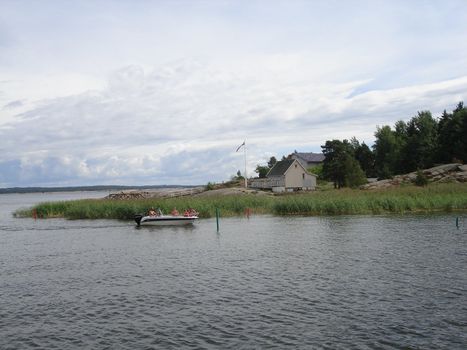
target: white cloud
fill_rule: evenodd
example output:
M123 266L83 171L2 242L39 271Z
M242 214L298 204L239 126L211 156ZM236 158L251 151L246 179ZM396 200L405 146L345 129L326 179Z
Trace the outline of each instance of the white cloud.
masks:
M467 77L435 83L384 90L372 90L358 93L370 80L331 84L320 84L305 76L288 76L270 66L265 69L271 74L257 75L248 70L237 72L190 61L185 61L153 68L147 72L141 67L131 66L120 69L110 76L106 89L41 101L29 111L16 115L14 120L0 129L2 163L10 169L9 175L0 181L7 184L59 184L121 183L192 184L226 180L239 169L243 170L242 155L233 151L246 137L248 148L248 171L251 175L256 164L266 160L272 154L279 156L297 149L319 151L319 146L328 139L356 137L370 144L376 125L392 124L400 118L407 119L422 108L438 112L462 99L467 91ZM17 175L11 173L11 162L21 160Z
M248 146L248 172L272 155L281 156L294 150L317 151L327 139L356 137L371 144L376 125L392 124L399 119L408 119L419 110L430 109L435 115L465 99L467 88L467 43L464 39L467 28L466 2L453 0L441 3L352 1L348 2L315 2L303 1L266 3L262 1L234 2L60 2L44 0L40 2L9 2L0 4L0 186L114 183L138 184L201 183L224 180L243 167L242 155L233 151L246 137Z

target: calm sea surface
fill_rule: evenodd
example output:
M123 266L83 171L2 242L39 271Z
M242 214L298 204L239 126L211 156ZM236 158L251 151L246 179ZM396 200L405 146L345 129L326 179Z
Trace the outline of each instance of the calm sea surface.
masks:
M10 215L13 210L41 201L86 197L103 197L105 193L82 193L30 194L0 195L0 349L349 349L467 349L467 240L466 217L461 215L461 228L455 229L455 215L415 216L261 217L220 219L220 233L216 232L215 219L201 220L191 228L136 228L133 222L103 220L87 221L15 219Z

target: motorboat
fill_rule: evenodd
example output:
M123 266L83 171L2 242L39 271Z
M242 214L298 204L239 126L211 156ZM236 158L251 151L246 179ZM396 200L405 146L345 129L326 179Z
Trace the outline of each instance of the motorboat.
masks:
M144 216L140 214L136 214L134 218L135 222L136 222L137 226L154 226L177 225L193 225L194 221L198 219L198 215L191 214L189 215L150 215Z

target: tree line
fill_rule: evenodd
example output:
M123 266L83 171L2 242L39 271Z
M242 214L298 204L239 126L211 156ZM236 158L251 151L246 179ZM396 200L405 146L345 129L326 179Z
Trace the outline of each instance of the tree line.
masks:
M439 118L434 118L429 110L419 112L407 122L400 120L391 128L388 124L377 128L375 134L375 141L371 148L364 143L360 143L355 137L349 140L334 140L326 141L325 145L321 146L325 159L323 165L323 177L328 180L333 181L335 187L356 187L366 182L366 178L388 179L397 174L401 174L431 167L437 164L456 162L463 163L467 162L467 108L464 107L463 102L459 102L456 108L450 114L445 110Z
M361 144L354 136L349 140L329 140L321 147L325 158L322 167L314 168L310 172L318 173L321 178L333 182L336 188L347 187L356 187L366 182L368 178L388 179L397 174L402 174L428 168L438 164L457 162L462 163L467 163L467 109L461 101L450 114L445 110L439 118L434 118L429 110L419 112L407 122L400 120L395 123L394 127L387 125L376 127L374 144L370 147L363 142ZM257 165L256 170L260 178L265 177L268 172L277 161L275 157L271 157L267 165ZM284 155L281 159L287 159Z

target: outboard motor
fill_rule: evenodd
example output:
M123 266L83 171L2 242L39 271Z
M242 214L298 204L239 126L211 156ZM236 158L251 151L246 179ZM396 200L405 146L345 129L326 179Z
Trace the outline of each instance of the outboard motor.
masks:
M144 216L140 214L136 214L134 217L134 219L138 226L140 226L140 223L143 217Z

